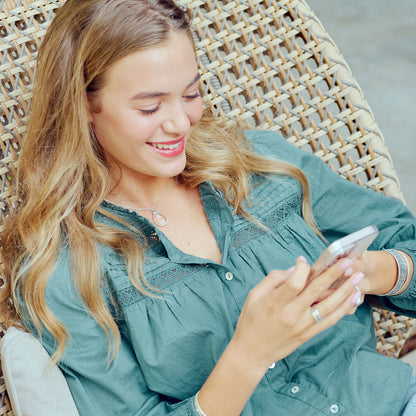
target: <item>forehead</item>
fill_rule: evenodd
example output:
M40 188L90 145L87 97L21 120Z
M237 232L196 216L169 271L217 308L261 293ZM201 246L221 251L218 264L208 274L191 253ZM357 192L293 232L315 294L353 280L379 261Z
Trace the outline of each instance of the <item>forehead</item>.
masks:
M154 46L130 54L122 58L111 66L107 72L105 78L105 84L103 90L113 93L118 92L138 93L142 91L164 90L178 87L182 84L187 86L191 80L194 79L198 69L196 62L192 43L186 34L182 33L173 32L166 41Z

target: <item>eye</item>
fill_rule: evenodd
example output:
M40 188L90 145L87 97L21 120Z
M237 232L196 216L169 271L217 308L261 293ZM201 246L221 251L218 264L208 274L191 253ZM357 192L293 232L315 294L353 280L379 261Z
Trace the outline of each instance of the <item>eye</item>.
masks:
M151 109L145 110L139 110L139 112L143 115L151 115L155 113L159 110L160 106L160 104L157 105L157 106Z
M186 95L184 97L185 99L190 100L195 99L201 96L202 95L198 92L194 94Z

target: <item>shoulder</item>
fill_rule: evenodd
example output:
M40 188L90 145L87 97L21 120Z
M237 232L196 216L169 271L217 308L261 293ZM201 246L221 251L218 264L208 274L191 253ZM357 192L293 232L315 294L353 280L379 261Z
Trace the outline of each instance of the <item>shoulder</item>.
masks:
M266 150L266 146L271 145L275 148L275 145L279 146L280 145L284 146L288 145L292 145L278 133L273 131L252 129L248 129L244 132L247 139L253 147Z
M66 246L61 248L53 270L48 280L46 291L46 299L49 306L53 309L54 307L72 304L76 304L80 305L84 303L79 292L76 275L75 277L73 263L77 259L72 259L72 254L70 248ZM103 274L107 275L108 266L115 257L118 257L113 249L97 244L98 260Z
M294 164L298 164L299 159L308 154L308 153L298 148L278 133L276 132L265 130L246 130L245 135L250 144L252 151L269 158L282 160Z
M246 130L245 135L250 145L253 152L260 154L267 158L286 162L299 168L307 175L310 181L317 173L323 171L326 176L330 170L329 177L337 176L324 162L321 158L311 152L297 147L279 134L273 131L259 130Z

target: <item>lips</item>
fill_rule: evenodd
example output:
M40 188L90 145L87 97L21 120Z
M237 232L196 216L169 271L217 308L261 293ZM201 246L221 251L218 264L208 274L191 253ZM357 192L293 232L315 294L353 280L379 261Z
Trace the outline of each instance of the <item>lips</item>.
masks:
M174 141L164 142L148 142L148 146L149 145L156 151L160 154L167 157L173 157L178 155L181 154L184 149L185 141L183 136L179 139Z
M152 146L158 148L158 149L171 150L177 148L179 145L180 147L180 142L173 144L155 143L151 143Z

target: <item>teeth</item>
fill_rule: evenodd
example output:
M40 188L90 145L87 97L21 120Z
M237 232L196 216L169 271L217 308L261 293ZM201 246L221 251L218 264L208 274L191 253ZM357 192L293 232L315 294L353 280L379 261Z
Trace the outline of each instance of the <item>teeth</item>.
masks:
M160 149L167 149L171 150L176 148L179 147L180 143L170 145L164 144L152 143L152 146L157 148Z

